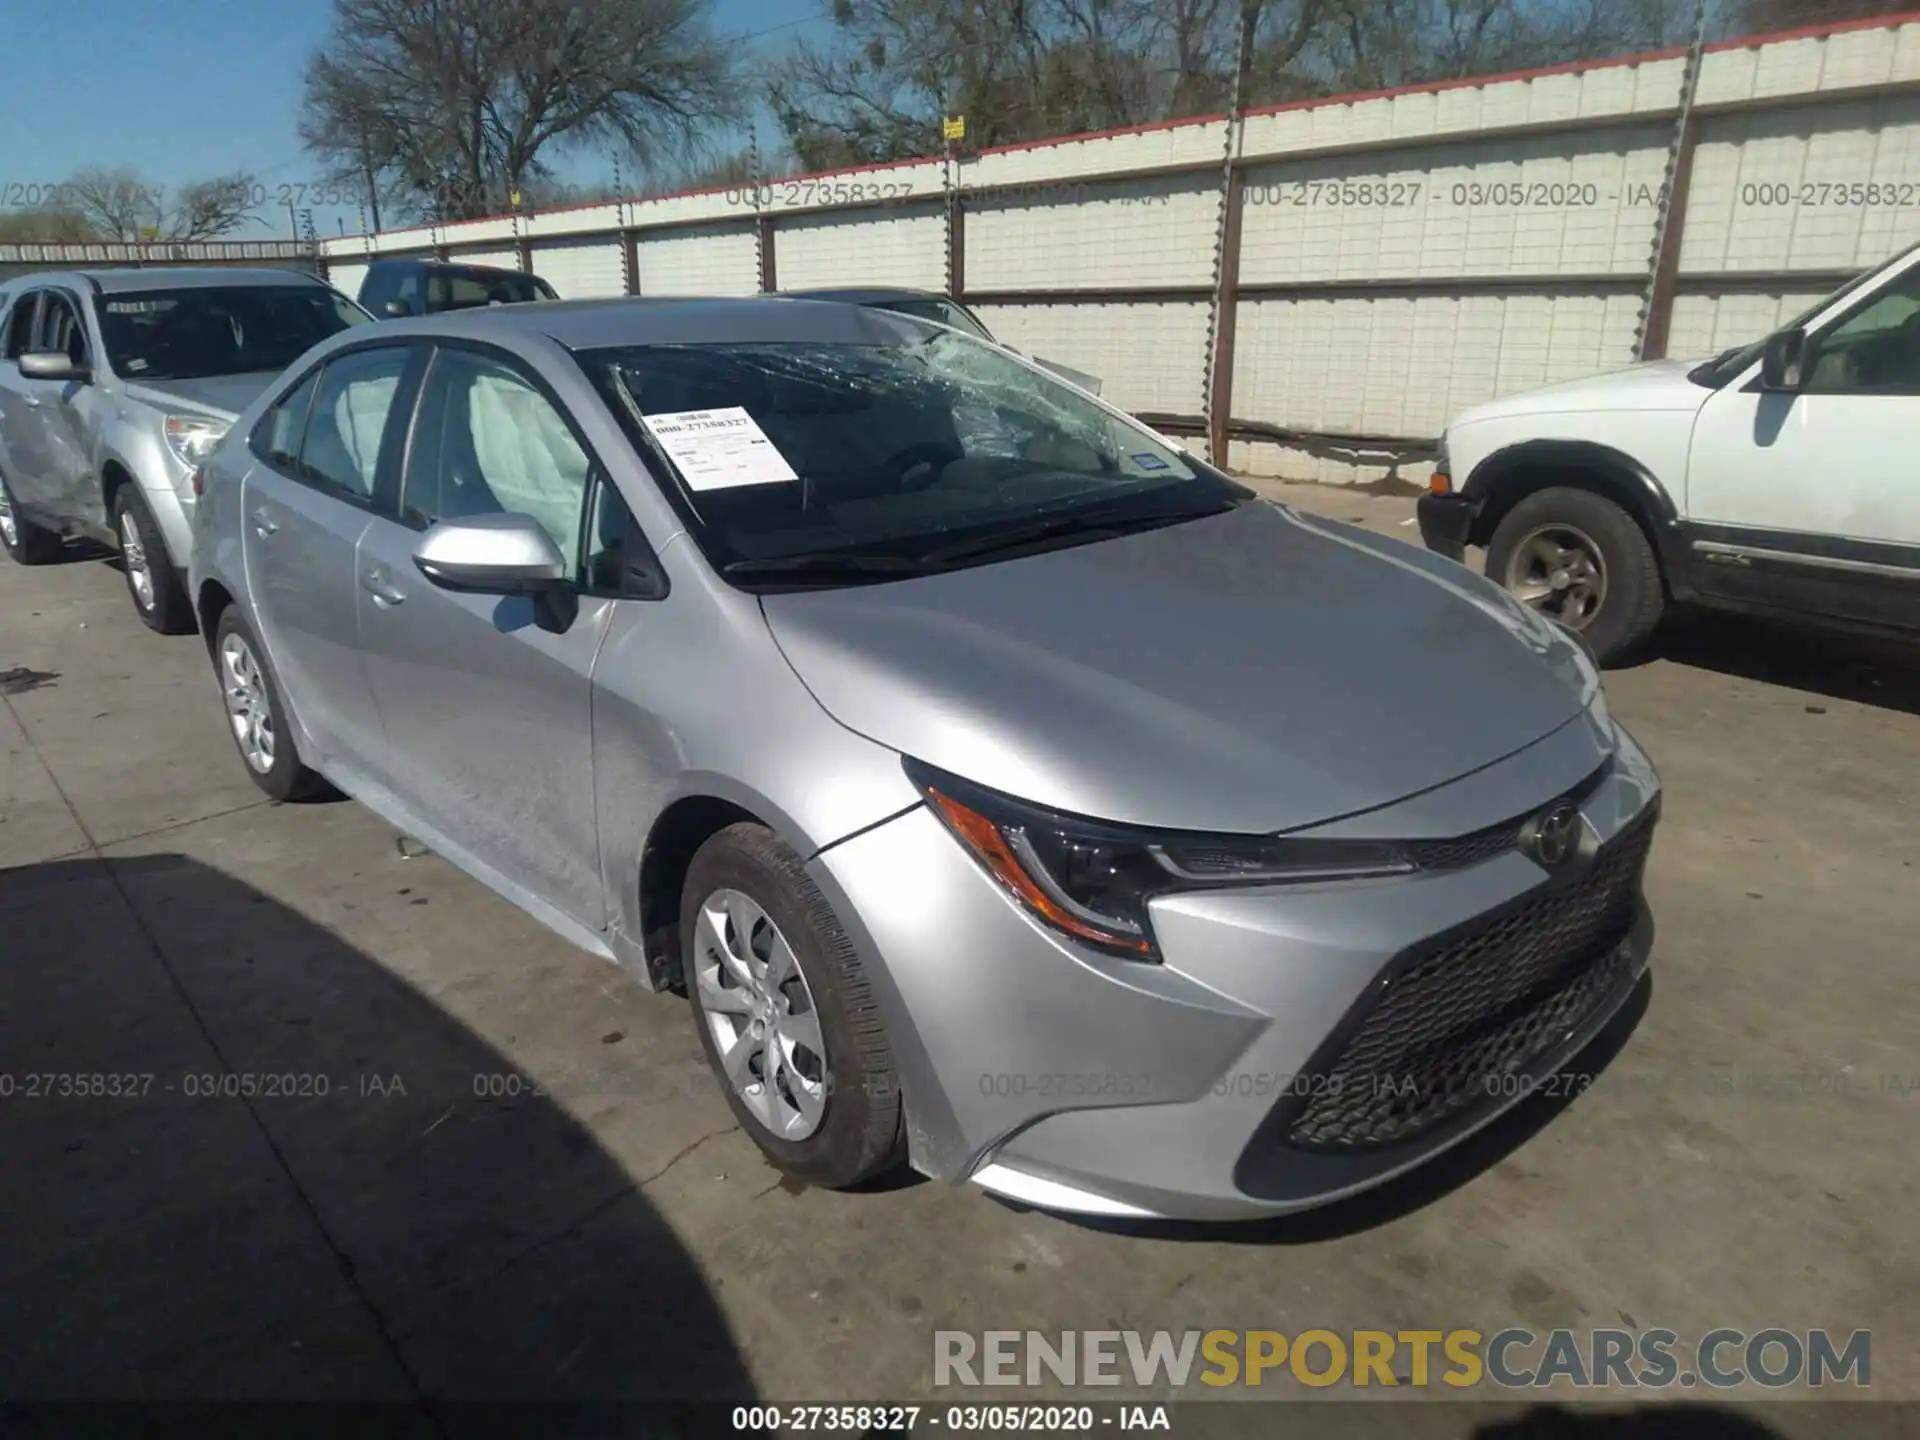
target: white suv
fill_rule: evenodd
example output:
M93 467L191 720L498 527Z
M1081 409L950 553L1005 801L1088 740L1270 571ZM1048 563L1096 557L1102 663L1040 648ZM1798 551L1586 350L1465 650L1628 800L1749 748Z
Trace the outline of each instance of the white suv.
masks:
M1430 493L1419 500L1420 530L1429 548L1459 560L1467 546L1486 546L1486 575L1582 634L1601 660L1619 660L1650 637L1668 603L1694 603L1881 632L1920 633L1920 245L1853 280L1774 334L1700 364L1664 360L1515 395L1466 411L1447 428Z

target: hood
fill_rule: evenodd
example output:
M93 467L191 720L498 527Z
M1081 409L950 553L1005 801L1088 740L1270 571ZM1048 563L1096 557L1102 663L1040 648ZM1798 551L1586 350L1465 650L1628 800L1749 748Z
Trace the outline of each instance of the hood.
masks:
M1609 411L1697 411L1715 391L1686 379L1700 361L1661 360L1525 391L1466 410L1451 423L1458 425L1488 419L1537 414Z
M1020 559L892 583L761 597L772 633L805 684L835 719L877 742L977 783L1062 812L1142 826L1247 833L1294 829L1375 808L1480 769L1550 734L1585 708L1584 659L1573 644L1470 571L1401 543L1257 501L1217 516Z
M134 378L125 381L125 391L129 398L160 408L186 406L232 422L283 372L270 371L175 380L144 381Z

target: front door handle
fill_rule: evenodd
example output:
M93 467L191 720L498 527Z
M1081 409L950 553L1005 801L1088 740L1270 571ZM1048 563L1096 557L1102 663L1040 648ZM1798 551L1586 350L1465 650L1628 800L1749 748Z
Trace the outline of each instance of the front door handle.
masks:
M42 400L39 396L32 394L23 395L23 402L26 408L40 408L42 404Z
M389 606L401 604L407 598L405 592L393 584L387 571L377 569L370 569L362 572L361 579L362 588L372 595L377 603Z
M255 533L262 538L268 538L279 531L279 525L268 511L263 508L254 510L252 517Z

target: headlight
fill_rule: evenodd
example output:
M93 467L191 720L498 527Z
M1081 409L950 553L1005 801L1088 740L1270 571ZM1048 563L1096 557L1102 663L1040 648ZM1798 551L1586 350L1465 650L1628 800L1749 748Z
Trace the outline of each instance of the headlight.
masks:
M165 439L172 453L188 468L198 466L208 456L230 429L230 423L198 417L168 415L164 421Z
M1001 796L908 759L906 771L946 827L1012 897L1039 920L1087 945L1129 958L1158 961L1147 904L1157 895L1186 890L1363 878L1406 873L1418 867L1404 851L1386 843L1137 830L1050 812Z

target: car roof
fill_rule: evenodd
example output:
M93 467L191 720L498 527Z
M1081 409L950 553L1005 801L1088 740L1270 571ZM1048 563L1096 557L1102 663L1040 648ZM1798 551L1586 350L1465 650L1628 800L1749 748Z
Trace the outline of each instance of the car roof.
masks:
M872 305L904 300L957 302L950 296L938 292L901 287L837 287L780 291L779 298L832 300L859 305Z
M662 344L817 342L855 344L895 343L934 328L912 318L841 303L776 295L738 298L696 297L568 300L479 307L381 323L381 335L511 340L539 334L571 350Z
M540 278L532 273L515 268L477 264L451 260L445 261L421 257L392 257L374 259L368 263L368 270L409 268L502 275L524 275L530 278Z
M102 294L124 293L154 290L278 285L301 281L322 285L326 283L313 273L289 268L217 266L183 267L106 268L75 271L48 271L13 277L9 285L31 287L59 283L78 289L93 289Z

